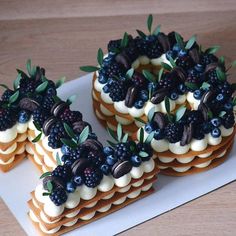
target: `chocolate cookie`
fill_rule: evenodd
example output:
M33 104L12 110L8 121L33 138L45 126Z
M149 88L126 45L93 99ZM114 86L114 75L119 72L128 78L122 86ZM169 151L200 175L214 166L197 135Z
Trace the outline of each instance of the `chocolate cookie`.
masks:
M159 112L157 112L154 114L153 121L158 125L160 129L163 129L165 127L166 123L165 117L163 113Z
M112 170L112 174L114 178L119 178L128 173L129 173L132 168L132 166L130 162L128 161L120 161L122 160L119 161L113 165Z
M43 128L42 126L44 134L47 136L48 136L51 128L53 124L57 122L57 119L54 117L53 116L49 117L43 124Z
M30 98L22 98L19 102L19 107L22 109L27 110L32 112L38 108L39 107L39 103L34 100Z
M88 122L82 121L76 121L78 122L74 122L73 125L73 130L77 133L81 133L86 126L89 126L89 132L93 131L92 130L91 126Z
M76 160L72 165L71 167L73 175L80 175L84 170L84 169L90 165L90 161L89 160L84 158L79 158L81 159Z
M58 101L60 102L55 103L51 109L51 113L55 116L57 117L58 116L68 107L69 107L67 103L62 101Z
M135 100L137 96L138 91L136 87L134 86L132 87L130 87L127 92L125 99L125 105L130 108L134 105Z
M152 95L151 102L154 104L158 104L164 100L164 99L168 94L168 89L162 88L158 90Z

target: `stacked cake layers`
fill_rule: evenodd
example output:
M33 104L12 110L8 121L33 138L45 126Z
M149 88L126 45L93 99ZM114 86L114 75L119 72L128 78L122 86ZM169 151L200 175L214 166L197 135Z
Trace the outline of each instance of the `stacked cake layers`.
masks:
M50 199L46 197L42 197L42 193L45 191L42 185L38 186L35 191L31 193L32 199L28 202L30 209L29 215L34 224L41 235L53 234L54 235L60 235L73 229L81 226L115 211L149 194L153 191L152 186L153 183L156 179L156 174L158 173L158 169L151 158L149 161L145 162L139 167L133 167L129 173L117 179L116 179L111 176L104 176L100 184L95 188L89 188L84 185L78 187L74 193L70 193L66 202L62 205L58 207L53 204Z

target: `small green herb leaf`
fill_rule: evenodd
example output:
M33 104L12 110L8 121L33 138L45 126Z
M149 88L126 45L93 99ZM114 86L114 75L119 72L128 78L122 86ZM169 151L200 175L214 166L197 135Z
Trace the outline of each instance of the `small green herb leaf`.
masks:
M155 107L153 107L149 110L148 115L148 121L152 121L153 118L155 113Z
M236 97L234 97L232 103L234 107L236 104Z
M226 75L218 66L216 69L217 78L222 81L225 81L226 79Z
M57 151L56 156L57 165L62 165L61 158L60 160L59 153Z
M11 104L17 101L17 100L19 96L19 90L17 90L9 99L9 103Z
M48 180L47 184L47 188L49 192L50 193L51 193L53 189L53 186L50 180L49 182Z
M125 32L122 40L121 41L121 48L123 48L127 47L129 38L128 39L128 34L129 33Z
M140 128L139 133L139 140L142 144L144 141L144 129L142 128Z
M147 27L150 34L151 34L152 25L153 21L153 17L152 14L150 14L147 19Z
M142 72L146 79L147 79L151 82L156 83L155 77L152 73L147 70L142 70Z
M219 63L222 65L226 64L225 63L225 59L224 56L221 56L219 59Z
M13 85L15 91L19 86L20 82L20 81L22 77L20 73L18 73L16 79L15 78Z
M29 77L26 73L19 69L16 69L19 74L21 74L22 79L23 78L27 78L28 80Z
M140 118L136 117L138 118L134 118L135 120L141 123L146 124L146 122Z
M232 67L235 67L236 65L236 60L231 63Z
M149 142L150 144L153 139L154 137L154 132L151 132L147 137L145 140L145 143L149 144Z
M66 79L66 77L64 77L60 78L56 83L55 82L56 88L58 88L64 84Z
M193 90L199 89L198 88L198 86L194 83L189 82L185 82L185 86Z
M97 54L97 61L100 66L102 65L104 54L101 48L99 48Z
M208 113L207 114L210 119L214 118L213 117L213 115L212 111L208 111Z
M169 59L170 63L172 67L176 67L176 64L173 58L170 56Z
M211 85L209 83L205 82L204 81L200 88L204 90L205 90L209 89Z
M172 70L172 68L169 64L162 62L161 65L165 70L170 71Z
M166 111L168 113L170 113L170 101L168 97L166 96L164 100Z
M196 35L193 35L189 40L186 45L185 48L187 50L191 49L191 48L194 44L196 41Z
M181 119L184 115L186 111L186 107L185 106L181 106L181 108L180 106L176 112L176 121L182 120Z
M181 49L184 49L184 42L182 37L179 33L175 32L175 38L177 42L177 43Z
M41 128L38 122L34 121L33 122L33 123L37 130L41 132Z
M9 88L8 86L4 84L0 84L0 87L2 87L6 89L10 89Z
M140 151L138 154L139 156L144 158L149 156L148 153L144 152L145 151Z
M77 143L72 140L63 138L59 139L61 140L61 142L67 146L72 148L73 149L74 149L78 146Z
M227 113L225 111L221 111L219 114L219 118L220 116L221 118Z
M128 138L129 136L127 132L123 137L121 141L124 143L128 141Z
M158 25L153 32L153 35L157 36L160 32L161 28L161 25Z
M67 103L70 105L71 104L76 100L77 96L75 95L70 96L67 100Z
M86 126L80 134L79 139L79 144L83 143L86 139L87 140L89 133L89 126Z
M88 72L94 72L100 69L99 67L93 66L81 66L80 69L81 71Z
M56 104L58 102L62 100L57 96L53 96L53 99Z
M126 78L131 79L134 73L134 69L132 68L130 68L126 73Z
M162 77L164 70L164 68L161 68L158 73L158 81L160 81Z
M34 143L38 142L41 138L42 136L42 132L41 132L31 141Z
M26 63L26 67L29 75L32 76L31 67L31 59L28 59Z
M108 127L107 126L107 131L110 137L114 139L116 141L118 141L116 135L114 131Z
M141 38L145 38L146 36L147 35L143 32L139 30L136 30L139 35Z
M47 172L43 173L40 177L40 179L42 179L46 177L51 175L51 172Z
M70 138L75 139L76 139L76 137L75 133L74 133L72 128L66 123L62 124L64 125L64 128L66 132L69 136Z
M38 93L44 92L46 89L48 85L48 81L46 81L44 82L37 87L35 91Z
M122 127L120 123L118 123L117 128L117 138L119 142L121 142L122 134Z
M219 50L220 46L216 46L218 45L214 46L213 46L207 49L206 49L205 53L210 54L214 54Z

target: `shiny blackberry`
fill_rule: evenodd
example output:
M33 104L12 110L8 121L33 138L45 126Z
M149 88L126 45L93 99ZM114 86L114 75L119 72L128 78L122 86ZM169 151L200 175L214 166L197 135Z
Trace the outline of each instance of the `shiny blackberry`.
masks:
M112 63L108 65L105 69L106 71L106 75L108 78L119 77L123 75L124 73L123 69L121 67L118 63L114 62L112 62Z
M125 83L125 81L119 80L120 81L116 80L112 80L112 83L110 87L110 91L109 96L111 97L112 101L116 102L121 101L125 99L128 88Z
M216 71L217 70L213 69L211 70L206 74L207 82L212 85L215 86L217 86L219 83L220 82L217 76Z
M87 154L87 150L85 148L81 147L77 147L76 149L71 149L68 153L67 155L69 155L69 159L72 161L74 161L81 158L86 156Z
M102 152L96 152L90 151L88 154L87 158L92 162L90 163L92 163L96 166L98 167L102 165L105 161L105 158Z
M178 123L169 123L165 128L164 133L165 131L165 135L167 139L170 143L175 143L179 141L180 141L181 138L183 133L183 125Z
M61 138L68 138L68 136L64 129L63 124L60 122L56 122L58 123L54 124L50 130L49 134L48 143L49 146L54 149L60 148L62 145Z
M225 81L224 82L219 84L217 89L219 92L220 93L224 96L225 99L229 99L232 95L233 94L233 90L230 84L228 83L230 82Z
M199 86L202 82L201 78L201 74L196 70L194 69L190 69L188 72L188 76L186 80L186 82L193 83Z
M197 139L198 140L204 139L205 135L204 130L200 127L202 126L198 127L195 127L193 131L193 138Z
M52 107L55 103L54 98L53 100L53 96L45 96L42 103L42 107L46 110L50 111Z
M32 114L33 116L33 121L34 121L42 127L44 122L47 121L45 120L49 118L49 117L48 113L43 110L44 109L39 108L35 110L34 110Z
M66 182L66 181L70 180L72 176L72 172L70 167L66 165L59 165L53 170L51 175L57 177L61 178L62 180Z
M10 98L14 93L15 92L9 89L6 89L3 94L2 93L1 100L4 102L8 102Z
M176 60L176 65L181 67L187 71L188 70L192 67L194 66L194 64L192 58L188 55L180 57Z
M170 73L168 75L167 73L164 77L163 76L159 82L159 86L162 88L171 89L175 88L178 84L178 82L177 78Z
M58 187L60 188L57 188L54 190L52 192L49 197L50 197L51 201L57 206L59 206L65 203L68 197L66 191L65 192L64 188Z
M129 159L132 154L130 150L130 145L129 147L128 143L120 143L116 144L114 152L114 157L121 160L125 160Z
M107 48L108 48L108 52L115 52L119 50L120 50L121 43L121 39L117 39L119 40L113 40L109 41Z
M36 81L31 78L22 78L20 81L19 88L20 92L22 95L26 95L30 93L34 93L34 92L36 88L40 83L40 81Z
M211 54L203 53L200 58L200 64L204 65L205 66L206 66L212 63L217 62L218 62L218 59L215 55Z
M78 111L72 111L68 108L66 108L60 116L60 120L64 122L73 123L77 121L81 121L82 119L82 114Z
M9 108L1 108L0 106L0 131L5 131L7 129L12 128L15 123L16 123L17 119L17 115L16 111L13 110Z
M203 116L201 112L197 110L191 110L193 111L189 111L189 113L187 115L187 123L190 124L196 125L200 124L204 121Z
M93 188L99 185L103 177L103 175L100 169L92 167L89 167L85 168L85 169L83 173L84 173L84 184L88 187Z
M141 88L145 88L147 86L147 82L148 82L145 78L141 73L135 72L131 80L136 87Z
M235 122L234 114L233 111L229 111L223 116L222 120L222 124L223 122L224 127L228 129L234 126Z

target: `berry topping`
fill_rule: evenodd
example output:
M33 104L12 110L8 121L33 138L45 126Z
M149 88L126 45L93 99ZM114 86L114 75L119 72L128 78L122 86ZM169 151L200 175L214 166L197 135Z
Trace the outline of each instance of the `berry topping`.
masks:
M11 89L6 89L3 94L2 93L1 100L4 102L8 102L10 97L14 94L14 91L10 90Z
M100 184L101 181L103 176L101 171L99 169L92 167L87 167L84 171L84 181L85 185L91 188L93 188Z
M82 119L82 114L78 111L72 111L68 108L64 110L62 114L60 114L60 120L64 122L73 123L77 121L81 121Z
M120 80L119 81L117 80L112 80L111 84L110 85L110 91L109 95L114 102L123 101L125 99L126 95L128 89L124 81Z
M29 112L25 110L21 110L18 115L18 122L21 123L26 123L28 120L29 122L30 116Z
M170 143L175 143L181 140L181 139L183 132L183 126L181 124L175 123L169 123L165 128L165 133L166 137Z
M57 206L59 206L66 202L67 198L68 198L67 195L66 190L65 192L64 188L56 188L55 191L54 189L50 195L50 198L53 203Z
M131 158L131 162L134 167L137 167L141 165L142 161L141 157L140 157L137 155L132 155Z
M53 171L51 175L57 177L59 177L65 181L68 181L71 177L72 176L71 169L69 166L65 165L61 166L63 165L58 165Z
M118 159L122 160L126 160L130 158L131 154L130 148L128 143L118 143L115 148L114 153L114 157L116 157Z
M7 129L12 128L12 127L16 122L17 118L16 113L13 109L9 108L1 108L0 106L0 131L5 131Z
M99 166L103 164L105 160L105 159L102 152L100 152L90 151L88 154L87 159L88 157L88 161L89 159L94 165L98 167Z
M223 117L222 120L222 124L223 122L224 127L228 129L233 127L235 123L234 113L231 111L227 112L226 113Z
M212 137L217 138L221 136L221 132L219 128L214 128L211 132Z

